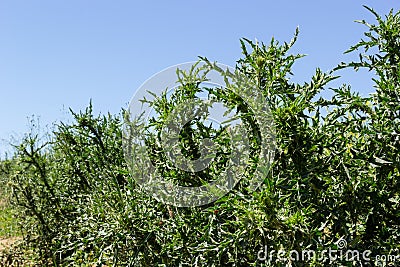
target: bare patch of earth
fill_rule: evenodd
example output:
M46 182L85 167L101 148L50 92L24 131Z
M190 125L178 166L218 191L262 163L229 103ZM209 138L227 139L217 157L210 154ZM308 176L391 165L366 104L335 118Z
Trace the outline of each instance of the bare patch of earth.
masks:
M12 246L15 242L22 240L22 238L20 237L12 237L4 238L0 237L0 251L1 251Z

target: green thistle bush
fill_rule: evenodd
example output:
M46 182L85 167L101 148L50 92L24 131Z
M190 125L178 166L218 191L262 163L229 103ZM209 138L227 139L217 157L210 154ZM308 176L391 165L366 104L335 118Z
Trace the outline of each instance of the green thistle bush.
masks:
M398 253L400 238L399 226L400 216L399 177L400 123L400 13L391 12L383 19L371 9L377 20L376 26L361 20L367 27L366 39L353 46L348 52L363 49L359 62L343 63L327 74L318 69L308 83L298 84L290 82L291 67L303 55L293 55L288 52L297 39L298 30L291 42L282 44L273 39L268 45L256 43L246 39L241 40L243 56L237 63L237 69L254 81L267 99L276 124L276 136L277 144L274 163L262 186L253 192L247 192L245 183L240 183L231 192L215 202L204 207L178 208L158 202L141 191L128 170L122 150L122 116L94 116L91 104L83 113L72 113L75 120L70 124L59 124L46 142L42 143L38 135L28 134L19 147L10 167L5 171L11 181L14 195L13 202L18 209L24 238L37 254L43 266L50 260L55 266L288 266L358 265L360 261L279 261L275 257L272 262L259 261L257 253L266 246L271 250L299 251L311 249L317 252L338 247L337 242L345 239L348 250L371 250L371 262L362 264L374 266L373 256ZM345 86L335 89L332 99L317 98L332 80L337 78L336 71L345 68L367 68L376 74L375 83L376 93L364 99ZM182 138L189 142L188 156L196 157L196 139L217 135L219 130L190 125L182 133ZM225 155L220 155L221 164L199 180L166 168L162 170L179 183L190 185L197 185L210 180L223 165ZM175 104L161 97L154 102L160 117L151 121L156 129ZM208 93L230 103L240 111L241 105L235 96L222 91L210 89ZM180 87L187 91L178 97L193 97L199 88L194 84L183 82ZM257 136L257 127L250 113L247 120L250 135ZM154 151L158 151L157 135L149 136L146 143ZM162 154L153 153L153 161L163 162ZM378 54L366 54L370 48L377 48ZM249 164L258 161L255 156ZM221 134L221 143L226 141ZM257 141L253 147L257 152Z

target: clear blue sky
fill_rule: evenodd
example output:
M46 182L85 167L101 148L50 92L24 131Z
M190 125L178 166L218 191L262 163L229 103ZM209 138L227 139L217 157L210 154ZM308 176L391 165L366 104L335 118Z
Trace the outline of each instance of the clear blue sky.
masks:
M292 52L309 54L294 66L295 81L306 81L318 66L328 71L341 61L351 60L355 55L343 55L344 51L360 39L365 28L353 20L364 19L373 22L373 17L362 5L367 5L384 15L392 8L399 11L400 1L379 0L351 0L323 1L319 0L287 1L225 1L221 0L207 1L102 1L98 0L38 1L1 0L0 8L0 155L8 148L5 144L11 135L19 137L28 130L28 117L35 115L39 117L42 125L50 124L56 121L68 119L67 111L70 106L75 110L84 109L92 98L96 113L118 113L122 107L126 107L134 92L147 78L170 65L195 60L200 55L232 66L241 55L239 39L243 37L268 42L272 36L281 41L289 41L297 27L301 27L299 39ZM373 91L369 73L345 74L339 83L352 83L353 89L366 94Z

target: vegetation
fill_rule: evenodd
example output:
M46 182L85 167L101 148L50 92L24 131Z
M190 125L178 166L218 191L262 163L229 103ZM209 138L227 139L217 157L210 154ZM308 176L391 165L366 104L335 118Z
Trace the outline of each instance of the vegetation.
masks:
M6 185L8 181L7 177L3 176L0 176L0 184L2 185L0 188L0 238L7 238L15 236L19 234L18 227L13 217L15 216L13 208L10 205L10 198L11 196L10 187ZM7 163L2 161L0 167L3 173L5 172L5 168L7 168Z
M391 12L383 18L370 9L376 17L376 24L359 21L368 28L364 39L347 51L353 53L360 50L360 61L342 64L326 74L317 68L309 83L299 84L291 82L291 66L303 55L293 55L288 52L297 39L297 30L292 42L281 44L273 39L268 44L256 43L246 39L241 40L243 57L237 61L237 69L255 82L268 101L276 126L276 147L274 163L262 186L253 192L246 189L246 180L239 183L229 194L207 206L178 208L157 201L141 190L130 173L122 149L122 115L94 116L91 103L85 111L73 113L74 121L70 124L60 123L48 137L42 138L34 131L24 137L12 159L1 163L2 179L13 189L12 207L17 213L25 248L31 250L37 265L76 266L323 266L371 266L379 264L376 255L398 255L400 240L400 104L400 13ZM237 109L248 126L249 135L253 138L252 149L257 153L257 125L253 116L236 96L220 89L204 89L195 83L182 80L179 89L171 98L159 97L153 103L160 117L152 119L152 126L157 130L177 102L193 96L201 90ZM333 89L334 95L330 100L318 96L337 75L337 71L344 68L366 68L377 75L374 79L376 92L368 97L362 97L346 85ZM301 252L306 249L320 253L328 249L371 250L369 263L359 259L312 259L301 261L290 260L289 252L293 250ZM224 166L225 154L221 153L213 169L199 177L194 177L176 171L166 165L162 153L152 153L157 167L177 183L193 186L209 180ZM181 141L186 144L187 157L196 157L197 140L220 133L219 143L222 150L226 140L222 131L189 124L182 132ZM270 251L285 250L287 259L280 261L276 253L271 261L258 258L266 248ZM148 134L147 143L153 152L158 152L157 135ZM0 210L0 217L10 218L7 209ZM249 159L249 167L257 161L257 155ZM379 263L388 266L396 262L384 261ZM9 235L3 231L0 227L0 235ZM248 178L253 174L250 167Z

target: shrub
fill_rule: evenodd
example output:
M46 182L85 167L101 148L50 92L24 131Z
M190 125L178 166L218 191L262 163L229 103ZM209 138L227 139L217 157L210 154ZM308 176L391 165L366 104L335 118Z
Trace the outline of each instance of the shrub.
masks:
M277 144L274 163L262 186L253 192L246 191L246 183L242 182L222 198L207 206L179 208L158 202L143 192L129 173L122 150L122 116L93 116L91 103L84 112L72 113L75 120L70 124L59 123L47 142L42 142L37 134L29 134L18 147L9 173L13 186L14 202L19 208L25 240L36 250L44 265L49 258L55 265L174 266L271 266L304 265L323 266L327 264L355 264L360 261L347 262L343 260L278 261L275 255L271 263L257 260L258 252L266 247L270 250L300 251L307 249L319 252L328 249L344 248L337 243L347 241L346 249L371 250L373 256L394 253L399 249L399 148L400 38L400 13L391 13L383 19L371 9L376 16L377 26L360 21L370 29L365 34L368 39L357 44L349 50L377 48L377 54L361 54L360 61L340 64L335 70L325 73L317 68L309 83L297 84L290 81L291 67L302 55L289 55L289 50L295 43L298 31L291 42L280 44L274 39L267 45L241 39L243 57L237 61L237 69L255 82L268 101L275 121ZM376 73L376 94L364 98L352 92L349 86L336 88L332 99L317 98L330 82L337 78L335 71L344 68L368 68ZM212 178L224 166L225 154L220 155L218 163L200 179L176 172L162 164L165 160L157 145L157 134L148 134L147 144L153 152L153 161L159 163L158 168L176 182L186 185L197 185ZM187 157L196 157L196 139L217 135L219 130L189 124L182 132L181 139L188 142ZM163 116L168 114L176 103L162 96L152 102L160 116L152 120L152 126L159 131ZM247 111L235 96L221 90L208 89L207 93L241 111ZM182 79L179 89L171 99L177 101L194 96L201 88ZM257 151L257 126L250 111L245 119L254 140L252 150ZM222 134L220 140L222 148L225 142ZM258 161L255 155L248 164Z

